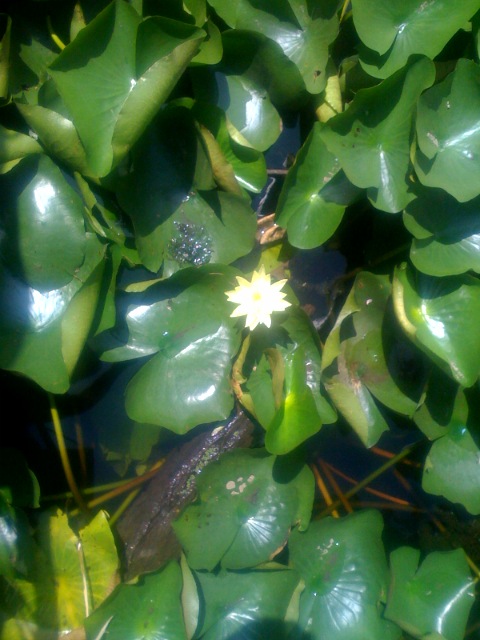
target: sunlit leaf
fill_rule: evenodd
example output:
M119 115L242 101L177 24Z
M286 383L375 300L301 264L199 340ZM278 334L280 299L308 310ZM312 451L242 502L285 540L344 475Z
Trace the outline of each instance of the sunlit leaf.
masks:
M480 333L477 320L480 313L480 282L472 276L454 276L447 278L435 278L416 274L403 265L396 269L393 288L395 312L406 333L432 358L447 369L455 380L467 387L473 385L480 373Z
M380 601L385 597L388 580L388 570L381 539L383 524L380 514L374 511L365 511L339 519L328 518L312 523L305 533L293 531L289 541L290 557L293 567L305 581L305 589L301 596L299 625L312 640L328 638L334 640L363 640L367 637L377 640L384 638L391 640L400 638L400 629L383 619Z
M427 186L444 189L461 203L480 195L480 130L478 126L477 114L480 103L480 68L473 61L460 59L454 71L447 78L424 93L419 100L416 124L418 148L415 158L415 169L422 183Z
M144 576L140 583L133 585L123 584L117 587L108 600L85 621L86 634L87 640L95 640L100 637L101 630L105 629L109 640L159 640L165 638L169 640L187 640L181 604L182 572L177 562L171 562L161 571Z
M390 557L392 578L385 616L394 621L410 634L417 638L424 637L429 633L439 632L441 636L450 640L463 640L469 612L474 600L474 588L464 551L460 549L454 551L429 553L420 565L420 552L410 547L403 547L394 551Z
M321 137L321 125L316 123L298 155L294 165L288 174L281 192L276 210L276 222L287 230L289 242L294 246L304 249L309 249L321 245L331 237L341 222L346 207L358 194L358 190L348 183L335 156L328 151Z
M278 113L272 104L266 91L256 85L247 77L227 75L226 80L228 88L229 105L226 111L226 115L239 132L248 142L251 146L260 151L266 151L278 138L281 132L282 126Z
M262 34L277 43L281 48L284 54L296 65L305 83L307 90L312 93L319 93L324 89L326 81L325 71L329 52L329 46L337 36L338 24L336 16L328 20L320 18L314 19L309 18L309 8L306 2L302 3L302 7L305 18L303 28L299 29L295 24L294 16L289 11L288 22L284 13L280 18L275 15L277 7L266 4L261 8L247 0L236 0L227 4L223 3L219 0L211 0L209 2L220 16L229 26L239 30L249 30Z
M367 195L376 208L389 212L400 212L412 197L408 192L408 174L410 147L409 139L416 102L424 89L431 85L434 79L434 67L430 60L423 59L399 71L375 87L359 91L346 111L329 120L327 124L321 131L321 136L329 151L338 157L341 166L350 181L356 186L367 189Z
M87 234L85 260L73 279L64 287L43 293L15 278L4 269L0 271L0 363L3 368L24 374L52 393L63 393L68 389L72 372L91 329L101 290L105 248L94 235Z
M355 27L364 46L360 49L362 65L368 73L376 77L385 78L404 66L412 54L421 54L434 59L458 30L462 29L480 7L478 0L469 0L460 3L446 4L439 0L432 0L426 3L421 0L407 0L401 3L395 2L385 3L381 0L353 0L352 5L353 9L352 14Z
M460 422L452 423L447 433L433 443L425 461L422 482L423 489L429 493L443 496L452 502L461 504L471 513L475 515L480 514L480 451L466 426Z
M85 257L86 241L83 217L83 204L79 196L68 183L58 167L46 156L38 156L23 162L3 178L4 206L1 217L3 236L1 243L3 260L8 261L9 267L15 275L25 280L32 287L43 293L62 287L74 278Z
M0 174L6 173L19 163L22 158L28 155L42 153L42 149L38 142L31 137L16 131L10 130L0 125Z
M217 574L197 572L196 577L199 583L202 595L206 603L205 614L198 636L208 640L229 640L234 637L239 640L261 640L267 638L286 638L293 625L286 622L285 618L288 604L299 579L295 571L278 565L268 570L261 570L239 573L222 571Z
M461 203L440 189L429 188L421 191L419 196L408 205L404 214L404 224L414 236L410 252L411 259L415 267L426 274L434 276L444 276L461 274L470 270L480 273L480 199L476 198L465 203Z
M81 544L81 552L84 558L81 569L84 571L85 581L88 585L91 596L91 609L97 608L112 591L118 579L119 561L118 554L113 534L108 521L106 512L100 510L95 517L78 533Z
M265 562L281 550L286 543L290 526L295 522L299 500L299 493L294 482L277 482L273 472L275 456L269 456L262 450L239 450L225 454L218 463L213 463L204 470L197 481L199 500L185 509L173 527L184 549L190 566L196 569L213 569L220 563L223 568L240 569L258 565ZM310 485L311 477L301 477L300 491L304 483ZM205 546L206 535L210 545Z
M180 74L196 52L206 33L188 25L158 18L148 19L141 23L138 13L123 0L117 0L110 4L88 24L54 61L50 67L50 73L71 116L85 149L89 165L95 174L105 176L120 161L143 132L163 101L167 98ZM138 50L134 47L138 38Z
M386 309L390 294L390 284L386 278L362 271L357 277L351 292L337 320L337 324L328 337L325 345L324 384L335 405L355 430L366 446L372 446L388 428L387 421L377 405L376 399L393 410L406 415L413 415L417 405L415 400L409 397L401 386L405 386L400 375L400 367L394 368L395 360L393 348L396 338L392 336L393 346L386 342L384 329ZM341 340L341 327L348 319L350 328L345 330L345 339Z

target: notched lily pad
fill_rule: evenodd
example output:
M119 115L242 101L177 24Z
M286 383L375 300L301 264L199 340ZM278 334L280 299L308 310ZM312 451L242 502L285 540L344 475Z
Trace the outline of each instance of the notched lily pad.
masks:
M219 563L223 568L240 569L259 565L275 556L285 546L290 529L297 521L300 493L310 492L310 476L300 475L298 483L294 479L286 483L276 481L273 473L274 457L261 450L238 450L224 455L219 462L212 464L202 472L197 483L199 500L187 508L173 525L175 531L184 549L189 565L196 569L213 570ZM206 538L210 542L205 545Z
M392 620L408 633L417 638L424 638L428 634L437 632L449 640L463 640L468 616L474 600L474 588L464 551L460 549L447 552L431 552L420 565L420 552L410 547L403 547L394 551L390 557L392 576L385 615L388 619Z
M293 567L305 581L305 589L301 596L299 625L312 640L328 639L337 640L361 640L369 638L394 640L400 638L400 630L382 617L382 601L385 597L388 580L388 570L385 555L381 552L382 546L381 538L383 523L380 514L375 511L366 511L338 519L329 518L313 522L305 533L292 532L289 542L290 558Z

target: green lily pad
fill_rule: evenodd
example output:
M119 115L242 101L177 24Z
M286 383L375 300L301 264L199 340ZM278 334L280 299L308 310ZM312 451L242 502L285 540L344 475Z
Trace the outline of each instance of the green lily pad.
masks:
M434 440L447 434L449 429L455 425L461 423L466 424L468 416L468 404L464 392L452 378L436 367L433 367L428 379L426 396L413 417L415 423L422 432L426 435L429 440Z
M456 32L462 29L479 8L478 0L469 0L460 3L446 4L439 0L432 0L426 4L420 0L407 0L401 3L385 3L381 0L352 0L352 15L356 30L364 46L360 50L360 59L363 67L370 75L381 78L386 78L404 66L411 55L418 54L424 55L432 59L438 55Z
M91 596L91 607L95 609L102 603L111 592L113 586L118 578L119 566L119 560L115 540L105 511L99 511L89 523L79 531L79 537L84 558L84 564L82 568L86 582L88 583Z
M475 515L480 514L480 450L473 439L468 429L462 423L454 422L446 434L439 438L433 443L425 461L422 480L422 486L424 490L433 495L441 495L455 503L460 503L471 513Z
M385 616L394 621L403 629L416 638L425 638L427 633L437 633L449 640L463 640L469 612L474 600L474 588L464 551L460 549L446 552L431 552L419 566L420 552L410 547L403 547L394 551L390 557L392 576Z
M206 604L204 618L196 636L206 640L228 640L234 637L239 640L260 640L266 638L282 639L287 637L287 633L293 626L286 621L287 609L299 579L295 571L277 565L268 570L258 570L241 573L221 571L217 574L200 572L195 574L200 586L200 591Z
M10 130L0 125L0 174L6 173L19 163L25 156L42 153L42 149L38 142L31 137L16 131Z
M95 640L106 633L111 640L157 640L162 637L171 640L187 640L181 603L182 573L178 562L171 562L162 571L144 576L139 584L132 585L124 584L118 586L106 602L85 620L86 640Z
M323 376L326 389L334 403L354 429L366 446L372 446L389 427L377 404L376 400L393 410L408 416L413 415L418 403L406 393L400 376L394 368L395 359L393 349L397 339L392 335L392 346L386 342L384 329L386 308L391 289L387 278L362 271L356 278L354 285L334 328L328 337L325 346ZM351 327L345 339L341 340L341 326L347 327L347 321Z
M282 49L276 42L257 32L237 29L232 29L223 33L224 55L222 61L222 69L226 75L240 76L247 79L262 90L266 90L274 106L280 108L294 109L306 104L308 96L302 76L297 66L285 54ZM223 4L224 8L228 5Z
M276 210L276 223L287 229L289 242L294 246L303 249L309 249L319 246L327 241L337 229L342 219L346 206L352 202L359 192L357 188L349 184L336 157L328 151L321 137L321 123L316 123L297 156L294 166L290 169L281 192Z
M252 249L255 240L256 222L254 213L232 174L237 194L209 191L214 185L210 161L197 134L192 113L188 108L176 106L167 111L137 146L132 171L126 176L116 180L116 192L120 202L133 221L137 246L144 265L155 273L166 259L166 275L170 275L175 269L212 262L229 263L246 254Z
M226 111L227 117L240 134L251 146L259 151L265 151L276 142L281 132L282 126L279 114L271 102L266 90L253 83L248 77L229 75L225 76L228 88L229 105Z
M16 279L4 269L0 271L0 365L4 368L27 376L52 393L63 393L69 389L70 376L77 362L91 329L101 291L105 248L94 235L86 234L86 247L85 260L73 279L64 287L43 293Z
M454 276L446 278L436 278L415 274L404 265L396 269L393 285L393 296L396 315L407 335L456 380L462 385L468 387L474 384L480 373L480 334L477 320L480 313L480 282L472 276Z
M197 425L226 418L233 407L234 400L229 381L232 360L239 346L240 338L234 319L229 318L228 301L223 292L231 287L235 270L219 266L181 271L177 281L186 290L167 299L169 282L163 281L156 293L164 298L159 301L134 307L127 314L130 335L128 344L103 355L104 360L118 361L150 355L154 355L131 380L126 390L126 409L130 418L138 422L159 425L180 433L185 433ZM189 276L194 277L194 284L188 285ZM173 398L181 398L181 403L174 402Z
M421 190L419 196L408 205L403 217L405 225L414 236L410 252L411 259L415 267L426 274L434 276L444 276L461 274L471 270L480 274L480 197L461 204L453 197L439 189L430 188Z
M267 432L265 443L268 450L276 454L287 454L320 430L323 424L335 422L336 412L326 398L321 387L321 349L315 329L306 314L300 309L291 308L284 314L285 319L268 331L258 330L250 337L250 347L241 364L242 372L240 381L241 389L240 401L253 413ZM241 367L238 360L235 367Z
M215 180L219 187L238 195L244 195L242 188L254 193L260 193L267 180L266 162L263 154L253 145L228 121L226 112L209 102L182 100L182 103L191 108L195 117L202 126L200 132L207 147ZM274 129L278 129L272 137L268 134L268 139L274 141L280 132L280 120L274 117ZM218 145L217 153L209 138L208 131ZM245 79L247 86L257 86ZM231 183L230 171L232 175L236 184Z
M423 90L430 86L434 80L434 67L432 62L426 59L422 59L394 74L377 86L359 91L346 111L330 119L321 131L321 136L329 151L338 157L341 166L349 180L356 186L367 189L367 195L376 208L389 212L400 212L413 197L408 191L408 174L410 158L410 136L413 116L417 101Z
M268 426L264 444L269 452L280 455L288 453L319 431L322 426L322 422L317 410L313 393L306 381L306 370L305 355L303 349L297 348L290 354L285 354L284 358L285 372L285 397L280 407L274 416L272 421Z
M211 5L222 19L232 28L260 33L278 44L284 53L297 67L309 92L314 94L319 93L325 88L326 80L325 72L329 54L329 46L336 38L338 31L338 21L336 15L329 19L317 18L312 20L307 2L297 2L297 13L301 12L303 16L303 23L299 29L296 23L296 19L291 9L278 17L275 13L281 14L276 5L272 7L267 5L259 8L248 0L236 0L227 4L219 0L209 0Z
M241 569L258 565L276 555L286 543L290 528L296 521L299 502L299 493L304 491L303 484L309 492L311 476L301 477L299 482L277 482L273 472L275 456L268 456L264 450L237 450L223 455L219 461L210 465L200 474L197 484L199 498L197 502L187 507L173 525L191 568L213 570L219 563L226 569ZM210 543L205 547L205 536Z
M480 132L478 128L477 114L480 103L480 66L469 60L459 59L455 70L447 78L424 93L419 100L416 124L418 149L415 158L415 169L421 182L428 187L437 187L445 190L460 202L468 201L480 194L479 180L480 176Z
M15 275L28 282L30 286L43 293L66 286L76 275L85 258L86 242L83 214L83 201L68 183L57 166L46 156L38 156L22 162L15 170L4 177L3 191L5 204L2 217L2 227L5 234L1 243L3 258Z
M289 541L290 558L293 567L305 581L305 589L301 596L299 625L312 640L328 638L332 640L363 640L367 637L377 640L384 638L398 639L401 634L397 626L383 619L381 601L385 598L388 579L388 570L381 538L383 523L380 514L375 511L364 511L339 519L328 518L313 522L305 533L293 531Z
M182 23L160 18L151 18L142 22L137 12L126 2L118 0L110 4L90 22L50 65L50 73L69 112L86 152L89 166L96 175L105 176L120 161L143 132L163 101L167 98L189 61L197 52L206 32Z

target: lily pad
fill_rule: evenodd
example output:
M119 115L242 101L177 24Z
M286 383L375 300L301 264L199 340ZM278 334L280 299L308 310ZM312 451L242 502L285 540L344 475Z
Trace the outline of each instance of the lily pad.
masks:
M151 18L142 22L135 9L122 0L117 0L110 4L89 23L52 63L49 71L70 114L86 152L89 166L96 175L105 176L120 161L143 132L163 101L167 98L189 61L196 53L206 34L197 28L165 19Z
M3 259L15 275L28 282L30 286L43 293L62 287L68 284L76 275L85 258L86 242L83 214L83 203L79 195L68 183L58 167L46 156L38 156L23 161L18 167L3 178L4 205L1 220L4 235L1 243Z
M337 320L335 327L328 337L325 345L323 377L325 386L335 405L349 422L366 446L372 446L389 427L376 401L402 414L412 416L417 406L416 401L407 394L399 374L400 367L394 368L396 337L391 335L390 346L386 339L384 328L386 311L391 289L387 278L362 271L357 276L353 287ZM341 340L342 325L346 338Z
M241 76L227 75L226 80L228 88L229 105L226 111L227 117L240 134L251 146L259 151L265 151L276 142L281 132L282 126L279 114L271 102L266 90L253 83L248 77Z
M364 46L360 50L360 59L363 67L370 75L381 78L388 77L406 64L411 55L420 54L434 59L457 32L462 29L479 8L478 0L470 0L452 5L444 3L440 0L432 0L426 3L421 0L407 0L401 3L390 2L385 4L382 0L352 0L352 14L355 27Z
M264 450L238 450L225 454L219 461L210 465L200 474L197 484L199 498L197 502L187 507L174 524L174 529L183 547L189 564L192 568L212 570L220 563L223 568L241 569L258 565L270 559L280 551L286 543L290 528L296 521L299 502L299 492L310 491L310 477L301 477L301 484L293 482L284 483L276 481L273 474L274 456L269 456ZM210 541L205 547L205 535Z
M223 291L230 289L235 271L218 265L210 268L183 270L177 280L185 290L169 298L168 281L160 284L157 293L159 301L141 304L130 309L127 316L130 332L129 343L104 354L103 360L118 361L150 355L154 355L131 380L126 390L126 409L130 417L138 422L163 426L179 433L185 433L197 425L226 418L232 410L234 401L229 382L231 363L240 343L240 335L228 312L228 301ZM194 280L194 284L187 286L190 274ZM181 403L174 402L173 398L181 398Z
M410 547L403 547L394 551L390 557L392 577L385 615L416 638L424 638L429 633L437 633L449 640L463 640L468 616L474 600L474 588L464 551L460 549L446 552L432 552L419 564L420 552Z
M454 422L448 432L433 443L425 461L422 480L422 486L424 490L433 495L441 495L455 503L460 503L471 513L475 515L480 514L480 451L466 426L459 422Z
M130 585L124 584L118 586L106 602L85 620L86 640L95 640L106 633L111 640L156 640L160 638L168 638L168 640L187 640L181 602L182 580L182 572L177 562L171 562L162 571L144 576L139 584Z
M236 0L227 4L219 0L210 0L211 5L222 19L231 27L238 30L249 30L262 34L278 44L284 53L297 67L309 92L314 94L319 93L325 88L326 80L326 66L329 54L329 45L334 41L338 31L338 21L335 15L329 19L317 18L311 19L307 2L297 3L297 13L301 12L303 18L301 28L297 26L295 16L291 10L277 17L276 10L281 14L277 6L271 6L265 5L261 8L247 0Z
M477 319L480 313L480 282L474 277L468 275L436 278L415 274L405 264L396 269L393 285L393 296L396 315L407 335L453 377L461 385L468 387L474 384L480 373L480 336Z
M138 250L143 264L155 273L166 259L166 275L170 275L175 269L212 262L229 263L248 253L253 248L256 225L254 213L236 181L232 170L231 178L235 184L235 193L210 191L215 185L212 178L217 178L215 165L209 157L196 131L194 117L189 108L177 106L166 111L137 146L132 169L129 174L116 180L116 192L121 204L132 218Z
M312 640L328 638L332 640L363 640L367 637L376 640L387 638L391 640L400 638L401 633L399 627L383 619L381 602L385 597L388 580L388 570L381 539L383 524L380 514L375 511L365 511L339 519L327 518L312 523L306 533L292 532L289 543L290 556L292 565L305 582L305 589L301 596L299 625Z
M79 358L92 326L101 290L104 264L103 260L105 249L95 235L86 234L86 247L85 260L73 279L64 287L43 293L15 278L5 270L0 270L0 307L2 311L0 318L0 363L3 368L26 375L47 390L56 393L63 393L69 389L70 376Z
M38 142L31 137L19 132L8 129L0 125L0 174L6 173L19 163L25 156L42 153L42 149Z
M461 274L471 270L480 273L480 198L475 198L465 203L461 203L441 189L430 188L421 190L419 196L408 205L403 216L405 226L414 236L410 252L411 259L415 267L426 274L434 276L445 276Z
M294 246L303 249L309 249L319 246L327 241L337 229L342 219L346 207L359 194L359 190L348 182L336 157L328 151L321 137L321 123L316 123L297 156L294 165L290 170L284 183L276 210L276 223L287 229L289 242Z
M389 77L377 86L359 91L346 111L330 119L321 131L321 136L329 151L339 159L341 166L349 180L358 187L367 189L367 195L376 208L392 213L401 211L413 197L408 191L408 173L410 158L410 136L416 102L423 91L434 82L434 67L432 62L426 59L421 59Z
M194 573L200 585L200 591L206 604L204 618L196 636L208 640L228 640L234 637L239 640L260 640L266 638L284 639L293 626L286 620L288 606L299 580L298 574L293 570L277 565L269 569L238 573L222 571L217 574L198 572Z
M476 116L480 105L480 67L472 61L460 58L455 69L447 78L424 93L419 99L416 124L418 148L415 158L415 169L421 182L428 187L437 187L445 190L460 202L465 202L480 195L480 133Z

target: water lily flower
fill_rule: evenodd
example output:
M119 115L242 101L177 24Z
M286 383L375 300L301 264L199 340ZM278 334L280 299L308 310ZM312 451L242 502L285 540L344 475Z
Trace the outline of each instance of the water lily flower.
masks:
M272 283L270 275L265 273L265 269L263 264L258 271L254 271L250 282L244 278L236 276L238 286L233 290L225 292L229 301L238 304L237 308L232 312L230 317L246 316L245 325L251 330L255 329L257 325L261 323L269 327L271 326L271 316L274 311L282 311L292 304L285 300L286 293L281 291L287 280L285 279Z

